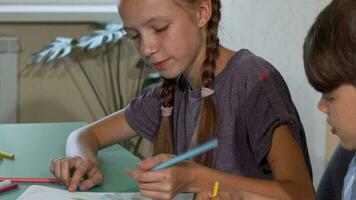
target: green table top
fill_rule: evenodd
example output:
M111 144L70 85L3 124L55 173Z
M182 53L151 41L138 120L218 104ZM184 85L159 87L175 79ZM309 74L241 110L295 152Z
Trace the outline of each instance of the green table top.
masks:
M52 158L60 157L65 155L65 145L67 136L74 130L87 124L83 122L71 122L69 123L45 123L23 124L0 124L0 151L15 154L15 160L3 159L0 163L0 177L35 177L43 178L54 177L49 170L49 163ZM115 145L108 148L101 150L98 155L104 175L104 183L100 186L94 188L89 191L102 192L134 192L138 191L138 184L126 174L126 169L136 169L139 159L119 145ZM0 199L5 200L14 200L22 194L28 186L38 183L29 184L19 183L20 187L18 189L2 193L0 193ZM59 188L64 188L64 186L57 184L38 184L41 185L53 186Z

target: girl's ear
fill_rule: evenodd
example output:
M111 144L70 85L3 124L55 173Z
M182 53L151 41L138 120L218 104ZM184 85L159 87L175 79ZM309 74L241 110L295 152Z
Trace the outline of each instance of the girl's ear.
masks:
M198 0L200 1L197 8L197 14L196 12L198 25L200 27L204 27L209 21L211 17L212 13L212 4L211 0Z

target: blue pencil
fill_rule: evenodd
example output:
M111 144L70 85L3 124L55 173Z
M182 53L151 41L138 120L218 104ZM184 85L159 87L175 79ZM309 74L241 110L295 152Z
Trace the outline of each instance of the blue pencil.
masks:
M193 149L182 154L172 159L160 164L156 166L151 170L155 171L160 170L171 166L183 161L187 159L189 159L195 156L197 156L208 151L217 147L218 145L217 139L214 139L210 141Z

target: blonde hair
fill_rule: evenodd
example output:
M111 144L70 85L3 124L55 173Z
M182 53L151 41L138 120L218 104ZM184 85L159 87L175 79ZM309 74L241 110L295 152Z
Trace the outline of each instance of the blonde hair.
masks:
M215 76L214 74L216 66L216 60L219 54L219 50L218 27L221 16L220 10L221 8L221 4L220 0L212 0L212 13L211 18L207 24L206 57L203 63L203 67L201 77L203 87L210 88L212 89ZM216 132L217 112L211 95L203 98L197 125L195 138L191 147L193 147L206 142L215 136ZM175 154L172 120L172 116L168 117L162 117L159 129L155 137L154 144L154 155L165 153ZM170 107L174 105L174 92L176 84L176 80L164 79L161 92L161 104L165 107ZM213 157L211 151L193 159L197 162L206 166L212 167ZM200 0L180 0L192 5Z

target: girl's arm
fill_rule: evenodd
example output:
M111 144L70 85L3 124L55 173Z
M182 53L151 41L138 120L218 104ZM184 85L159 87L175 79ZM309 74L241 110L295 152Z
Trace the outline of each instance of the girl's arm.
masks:
M53 159L50 166L50 169L57 179L64 183L69 189L69 191L75 191L79 185L80 190L86 190L96 185L102 184L103 176L96 156L98 151L102 148L116 143L124 139L129 138L135 135L135 133L128 125L124 116L124 111L121 110L93 123L74 131L68 138L66 148L66 153L68 157Z
M281 200L283 199L278 199L266 197L264 196L249 192L242 191L228 190L222 190L218 192L218 194L214 197L212 197L211 191L199 192L201 193L196 194L195 199L196 200Z
M310 177L308 171L303 154L299 146L293 137L288 125L281 125L274 130L271 148L267 156L267 160L271 168L273 174L274 180L265 180L248 178L216 170L188 161L182 163L173 167L154 172L148 170L154 166L169 159L169 156L161 155L143 161L140 166L142 172L134 171L129 171L130 176L139 181L140 185L140 192L144 195L156 199L170 199L175 196L178 192L190 192L197 193L211 189L215 181L220 181L220 189L224 190L243 191L274 199L281 199L286 200L293 199L314 200L316 197L312 182Z
M219 180L221 189L246 191L272 198L281 199L304 199L302 200L316 199L316 195L313 186L305 161L302 151L296 141L293 137L288 125L281 125L274 130L271 148L267 156L267 160L271 168L273 174L274 180L262 180L243 177L206 168L203 170L199 167L193 168L191 175L195 175L193 181L188 188L192 192L199 192L201 188L212 187L214 180Z
M135 132L130 128L125 118L123 109L106 117L73 132L68 138L66 148L66 154L71 157L75 156L79 156L87 158L96 163L96 154L98 150L116 143L122 140L135 136Z

